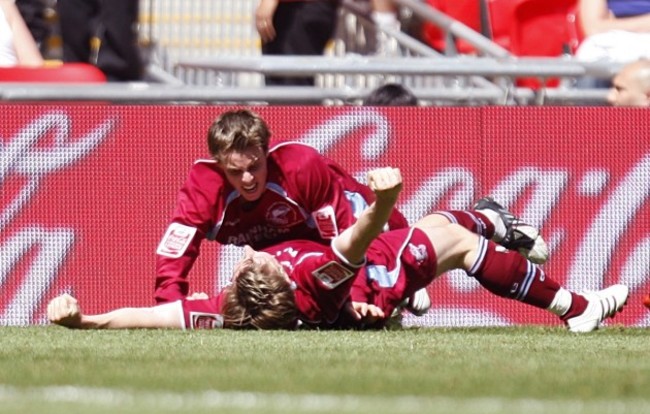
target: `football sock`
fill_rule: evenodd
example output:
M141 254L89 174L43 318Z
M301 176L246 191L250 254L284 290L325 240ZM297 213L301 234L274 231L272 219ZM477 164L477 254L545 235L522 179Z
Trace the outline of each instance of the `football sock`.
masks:
M554 280L546 275L543 270L514 251L508 250L485 238L479 237L478 255L472 267L468 270L468 274L478 280L481 285L491 292L499 296L518 300L536 307L549 310L561 286ZM555 304L556 309L562 308L565 313L572 306L563 301Z

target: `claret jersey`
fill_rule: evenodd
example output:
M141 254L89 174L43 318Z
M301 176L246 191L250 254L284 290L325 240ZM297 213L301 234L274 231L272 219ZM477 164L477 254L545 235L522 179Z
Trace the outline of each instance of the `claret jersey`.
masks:
M308 326L326 329L357 326L342 310L348 300L373 304L382 309L387 316L406 298L432 282L436 273L436 254L426 234L419 229L409 228L384 233L374 240L367 252L365 263L351 264L332 247L308 240L298 240L281 243L263 250L275 257L293 282L295 301L300 320ZM183 313L184 329L223 328L223 319L221 312L225 290L216 296L203 300L179 300L179 313Z
M312 241L302 240L296 240L282 243L263 250L275 257L293 282L296 305L302 322L315 327L329 327L336 321L343 306L349 297L352 284L356 275L365 263L357 264L351 264L333 248Z
M260 199L254 202L245 201L229 183L214 160L198 160L192 167L188 177L180 191L173 217L157 249L156 276L156 299L159 303L182 299L188 294L188 284L186 278L199 252L200 245L204 239L213 240L223 244L246 245L259 249L288 240L307 239L327 244L338 234L354 222L357 216L375 198L371 190L358 182L333 161L320 155L314 148L299 143L283 143L272 148L268 155L268 175L266 189ZM399 212L395 211L389 222L389 227L393 229L407 226L407 222Z
M341 312L346 301L350 300L372 304L381 308L387 316L406 298L432 282L435 276L437 258L428 236L418 228L407 228L383 233L372 242L366 254L366 262L359 265L350 264L331 247L305 240L285 242L263 250L276 257L295 285L296 304L301 320L309 325L325 328L341 327L339 317L342 316L345 321L344 326L349 327L351 322Z

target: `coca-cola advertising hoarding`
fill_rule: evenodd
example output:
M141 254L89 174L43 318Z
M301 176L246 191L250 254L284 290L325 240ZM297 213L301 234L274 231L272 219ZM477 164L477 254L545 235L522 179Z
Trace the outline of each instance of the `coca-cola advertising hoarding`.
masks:
M405 180L399 206L411 222L436 209L466 209L479 197L490 194L530 223L539 226L551 249L551 259L543 266L546 273L574 291L593 290L616 282L629 285L632 293L626 309L613 322L631 326L650 326L650 313L640 303L650 287L650 110L610 108L511 108L505 107L461 108L255 107L271 127L274 142L299 141L312 145L362 179L367 169L388 165L400 167ZM127 106L71 105L3 105L0 129L2 151L0 159L2 194L0 221L0 325L24 325L45 323L45 307L50 298L66 291L78 297L86 313L96 313L123 306L148 306L154 304L155 252L173 210L177 193L194 159L207 157L206 135L210 123L229 106ZM423 317L406 316L405 324L428 326L476 326L520 324L559 324L557 319L545 311L489 294L461 271L444 274L429 287L433 308ZM225 284L241 250L206 242L189 277L191 291L215 292Z

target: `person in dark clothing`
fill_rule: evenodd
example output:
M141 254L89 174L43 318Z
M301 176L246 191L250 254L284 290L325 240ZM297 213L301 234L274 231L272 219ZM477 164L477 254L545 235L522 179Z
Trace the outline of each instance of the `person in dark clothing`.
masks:
M57 3L63 47L63 62L85 62L94 64L105 73L109 81L128 81L141 79L143 74L143 61L138 48L136 26L139 10L139 2L131 0L58 0Z
M329 40L333 37L336 26L338 15L339 0L260 0L256 10L255 17L256 27L262 41L262 55L322 55ZM313 76L305 77L287 77L270 75L265 77L266 85L314 86L315 81Z

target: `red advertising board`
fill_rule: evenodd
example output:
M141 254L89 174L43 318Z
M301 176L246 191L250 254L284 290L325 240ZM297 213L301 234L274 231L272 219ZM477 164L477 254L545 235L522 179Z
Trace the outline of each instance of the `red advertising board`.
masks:
M650 326L650 313L641 304L641 297L650 290L650 111L637 109L591 108L459 108L255 107L272 128L274 143L289 140L308 142L359 176L372 167L390 165L401 168L406 183L399 206L411 221L436 209L464 209L482 195L490 194L531 223L539 225L551 248L551 259L544 267L545 272L572 290L593 290L612 283L627 283L633 291L626 309L614 322L635 326ZM155 250L171 215L177 192L194 159L207 157L206 132L212 120L229 106L124 106L67 104L63 105L3 105L1 111L0 136L2 140L0 222L0 326L44 323L44 308L50 298L66 291L75 294L89 314L121 306L153 305ZM433 308L424 318L406 317L406 324L437 326L531 324L558 324L557 319L541 310L490 295L462 272L451 272L430 285ZM214 293L229 279L229 269L238 257L239 249L204 242L201 255L190 275L191 290Z

